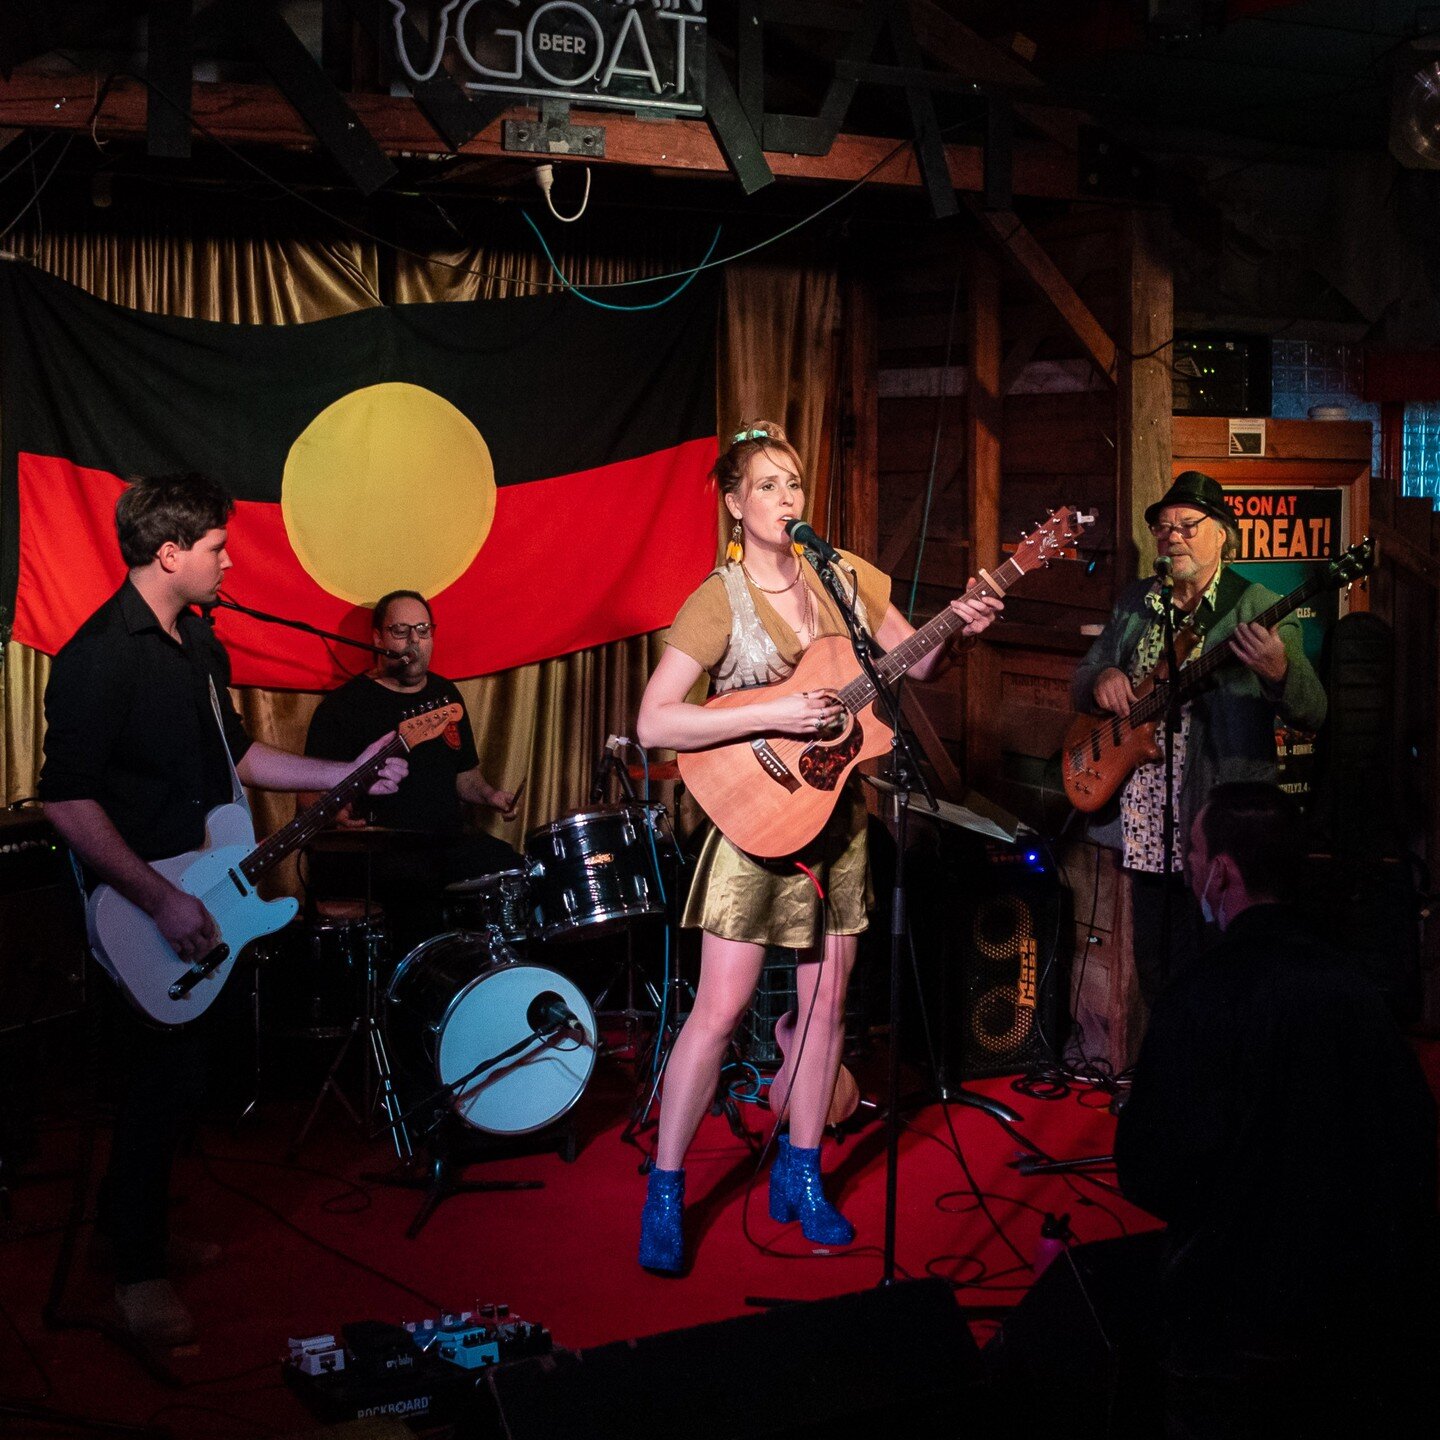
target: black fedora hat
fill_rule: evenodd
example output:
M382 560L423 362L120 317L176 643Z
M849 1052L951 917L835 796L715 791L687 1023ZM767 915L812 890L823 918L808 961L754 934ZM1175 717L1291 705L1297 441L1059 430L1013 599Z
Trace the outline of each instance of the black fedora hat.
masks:
M1160 511L1171 506L1188 506L1199 510L1233 530L1237 527L1234 512L1225 500L1222 487L1215 479L1197 470L1188 470L1176 477L1168 491L1144 512L1146 524L1154 524Z

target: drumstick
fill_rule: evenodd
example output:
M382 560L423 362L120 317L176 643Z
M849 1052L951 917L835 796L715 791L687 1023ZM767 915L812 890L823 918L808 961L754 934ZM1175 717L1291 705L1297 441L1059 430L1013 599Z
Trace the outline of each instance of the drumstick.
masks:
M522 780L514 793L514 797L509 808L513 810L517 808L524 793L528 781L528 777Z

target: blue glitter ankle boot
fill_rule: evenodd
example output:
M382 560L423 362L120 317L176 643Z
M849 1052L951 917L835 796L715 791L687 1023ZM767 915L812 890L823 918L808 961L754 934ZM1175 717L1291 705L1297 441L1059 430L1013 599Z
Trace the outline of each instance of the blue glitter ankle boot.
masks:
M771 1219L779 1223L786 1223L796 1219L796 1211L789 1194L791 1145L788 1133L778 1136L775 1154L769 1176L769 1212Z
M650 1172L647 1194L641 1217L641 1233L638 1260L641 1267L666 1273L678 1273L683 1266L683 1227L684 1169L668 1171L656 1168Z
M854 1226L824 1196L820 1167L820 1148L797 1148L792 1145L789 1149L787 1180L787 1192L792 1214L800 1219L804 1237L814 1243L824 1245L847 1245L853 1241L855 1234Z

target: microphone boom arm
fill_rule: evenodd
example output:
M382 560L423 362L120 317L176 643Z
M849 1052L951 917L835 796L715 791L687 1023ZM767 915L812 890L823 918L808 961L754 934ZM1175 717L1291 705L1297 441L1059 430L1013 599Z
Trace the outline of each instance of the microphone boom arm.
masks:
M380 657L397 658L397 653L386 648L323 629L304 621L272 614L235 602L226 597L218 596L212 606L236 611L266 623L276 624L365 651Z

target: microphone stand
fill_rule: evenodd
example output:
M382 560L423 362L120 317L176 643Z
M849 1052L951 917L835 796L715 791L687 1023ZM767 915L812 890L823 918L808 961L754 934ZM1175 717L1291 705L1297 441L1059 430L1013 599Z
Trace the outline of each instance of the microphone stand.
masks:
M900 1129L900 1021L902 997L902 953L908 933L905 879L906 855L911 790L918 787L932 812L939 807L903 731L899 701L875 668L871 638L861 625L831 560L818 546L805 543L805 555L845 620L857 661L876 694L878 704L891 728L890 764L897 852L893 885L890 936L890 1028L887 1084L885 1226L882 1286L896 1283L895 1247L898 1204L898 1152ZM962 1089L947 1098L985 1111L998 1120L1019 1119L1008 1107Z
M426 1109L432 1110L432 1121L426 1128L430 1158L427 1173L416 1173L403 1165L398 1171L362 1174L365 1181L389 1187L424 1191L424 1199L406 1231L406 1238L415 1239L442 1202L453 1195L543 1189L539 1180L485 1180L456 1178L455 1170L465 1164L465 1156L456 1161L454 1140L445 1134L446 1125L451 1123L451 1104L475 1078L539 1044L542 1049L558 1042L561 1036L575 1037L568 1023L545 1028L533 1024L529 1033L510 1046L482 1060L454 1081L443 1083L424 1098L408 1108L400 1118L400 1124ZM582 1033L581 1043L589 1043Z
M200 607L205 619L213 624L211 613L215 608L229 609L246 615L266 623L275 624L313 635L326 640L366 651L380 657L397 658L397 652L340 634L322 629L304 621L272 614L235 602L227 597L217 596L216 601L203 603Z

